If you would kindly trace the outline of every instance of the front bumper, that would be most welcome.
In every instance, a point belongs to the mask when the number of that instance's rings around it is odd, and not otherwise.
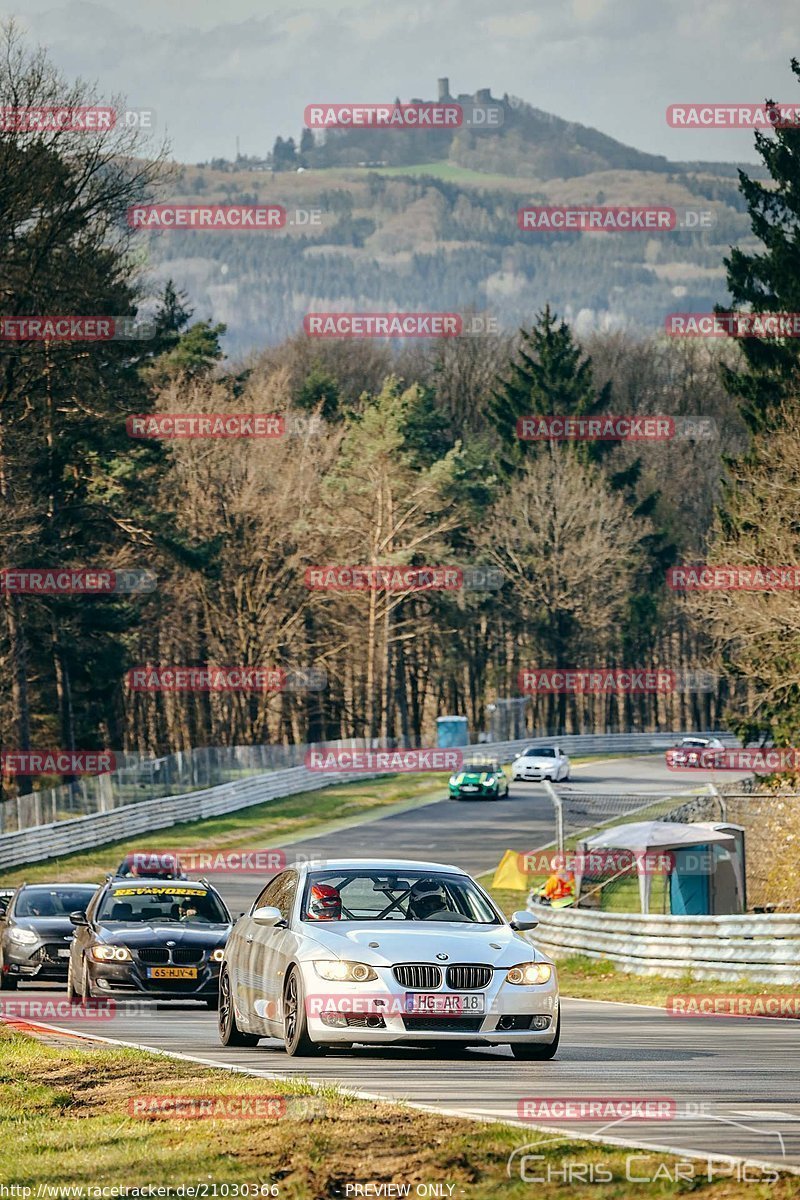
[[[69,942],[59,943],[52,942],[40,943],[36,946],[18,945],[6,940],[4,955],[4,965],[9,976],[20,980],[65,982],[67,978],[69,957]],[[59,950],[66,950],[66,955],[59,954]]]
[[[535,782],[547,779],[555,781],[563,768],[555,766],[524,766],[522,767],[514,767],[513,772],[513,776],[514,780],[530,781]]]
[[[148,966],[135,960],[128,962],[98,962],[87,958],[89,979],[96,997],[109,996],[121,997],[134,995],[151,997],[155,999],[206,999],[218,995],[220,963],[207,960],[200,963],[174,969],[187,971],[193,969],[197,972],[196,977],[174,978],[158,978],[147,974]]]
[[[500,793],[500,786],[496,784],[490,787],[485,787],[481,785],[467,785],[449,786],[449,794],[451,799],[497,799]]]
[[[448,1041],[473,1044],[495,1045],[522,1042],[549,1045],[555,1035],[559,1010],[559,994],[555,967],[549,982],[541,985],[515,986],[505,982],[506,967],[496,971],[488,987],[465,994],[484,996],[484,1014],[479,1016],[442,1016],[426,1015],[418,1018],[404,1012],[408,990],[397,984],[389,968],[378,968],[380,979],[363,985],[329,983],[316,977],[312,966],[304,970],[308,1034],[312,1041],[323,1043],[410,1043]],[[438,995],[454,995],[450,988],[443,987],[430,990]],[[543,1028],[533,1028],[534,1018],[540,1023],[548,1022]]]

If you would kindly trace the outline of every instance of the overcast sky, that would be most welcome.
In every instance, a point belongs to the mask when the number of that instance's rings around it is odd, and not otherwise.
[[[104,94],[124,93],[132,107],[152,107],[177,159],[192,162],[233,155],[238,134],[242,153],[264,155],[277,134],[299,136],[305,104],[315,101],[378,101],[416,96],[434,98],[437,76],[449,76],[453,93],[489,86],[495,96],[507,91],[559,116],[593,126],[634,147],[678,159],[755,160],[750,131],[679,131],[666,126],[665,107],[679,101],[797,101],[800,93],[788,65],[792,54],[800,55],[800,11],[797,0],[703,0],[424,0],[299,0],[297,6],[266,0],[55,0],[0,0],[0,14],[14,15],[32,39],[46,45],[63,73],[96,81]]]

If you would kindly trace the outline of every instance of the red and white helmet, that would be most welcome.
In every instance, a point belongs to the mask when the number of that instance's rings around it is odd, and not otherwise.
[[[325,884],[316,884],[311,886],[307,910],[307,918],[314,920],[340,920],[342,913],[342,905],[340,893],[335,887]]]

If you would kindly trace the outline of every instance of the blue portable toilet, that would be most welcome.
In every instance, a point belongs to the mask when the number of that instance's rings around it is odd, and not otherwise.
[[[727,915],[746,911],[746,884],[744,830],[743,826],[726,823],[708,823],[705,827],[727,835],[733,840],[733,845],[701,843],[673,851],[674,868],[670,876],[670,910],[673,915]]]
[[[442,748],[465,746],[469,745],[468,726],[467,716],[444,716],[437,719],[437,747]]]

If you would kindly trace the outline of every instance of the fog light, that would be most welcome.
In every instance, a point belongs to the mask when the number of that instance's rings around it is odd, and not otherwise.
[[[548,1016],[534,1016],[532,1024],[534,1029],[541,1030],[548,1028],[551,1022],[551,1018]]]
[[[110,985],[108,980],[104,978],[100,977],[95,981],[95,985],[101,990],[108,990]]]
[[[347,1018],[346,1014],[335,1013],[333,1014],[325,1014],[321,1015],[321,1019],[324,1024],[331,1027],[347,1027]]]

